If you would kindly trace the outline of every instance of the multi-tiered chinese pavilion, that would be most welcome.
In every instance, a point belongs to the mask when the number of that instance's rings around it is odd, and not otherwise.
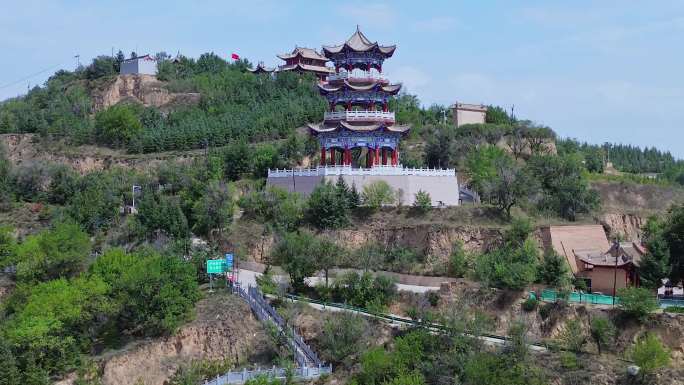
[[[356,32],[343,44],[335,46],[323,46],[323,55],[334,63],[335,73],[328,75],[327,80],[319,83],[320,93],[328,100],[329,110],[325,113],[323,123],[318,125],[310,125],[311,133],[318,138],[321,149],[320,165],[337,165],[350,166],[356,162],[352,156],[352,149],[361,148],[365,153],[365,161],[360,161],[358,165],[369,168],[380,165],[398,166],[398,150],[400,138],[408,132],[408,127],[395,125],[395,113],[388,110],[388,99],[399,92],[401,84],[390,84],[389,80],[382,75],[383,60],[391,58],[397,46],[383,46],[369,40],[357,27]]]
[[[455,169],[420,169],[403,167],[399,163],[399,144],[402,137],[408,133],[409,127],[396,124],[395,115],[388,108],[388,100],[399,92],[401,85],[390,83],[382,74],[383,62],[394,54],[396,46],[383,46],[369,40],[357,27],[356,31],[345,43],[335,46],[323,46],[322,54],[324,59],[332,62],[335,68],[324,78],[320,78],[318,85],[320,92],[330,105],[322,123],[309,126],[311,134],[317,138],[321,148],[319,167],[302,169],[268,170],[267,184],[307,195],[311,194],[322,182],[334,182],[340,177],[349,185],[361,190],[373,183],[386,182],[400,197],[398,202],[411,204],[420,190],[431,195],[433,206],[459,205],[459,186]]]

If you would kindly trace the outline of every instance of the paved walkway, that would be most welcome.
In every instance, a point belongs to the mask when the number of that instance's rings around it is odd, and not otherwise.
[[[250,270],[240,269],[239,271],[237,280],[241,283],[243,287],[256,286],[256,277],[261,276],[262,273]],[[417,293],[424,293],[430,291],[435,291],[439,290],[439,286],[426,286],[402,284],[398,283],[396,285],[398,290],[403,291]],[[310,277],[305,280],[311,286],[315,286],[316,283],[321,283],[325,281],[325,279],[321,277]],[[275,274],[274,279],[282,283],[288,282],[288,277]]]

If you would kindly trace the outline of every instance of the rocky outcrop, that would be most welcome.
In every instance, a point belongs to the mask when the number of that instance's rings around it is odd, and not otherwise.
[[[159,108],[174,104],[190,105],[198,103],[200,99],[200,94],[196,93],[173,93],[169,92],[164,83],[157,80],[156,76],[139,74],[140,75],[119,75],[110,86],[102,90],[93,92],[94,105],[96,110],[101,110],[124,101],[140,103],[145,106],[151,106]]]
[[[627,241],[642,242],[643,231],[642,228],[646,221],[644,218],[633,214],[605,213],[598,218],[598,220],[604,228],[608,236],[620,235],[623,240]]]

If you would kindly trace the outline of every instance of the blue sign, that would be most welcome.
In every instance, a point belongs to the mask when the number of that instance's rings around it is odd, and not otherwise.
[[[226,253],[225,256],[225,264],[227,271],[232,271],[233,267],[233,263],[234,257],[232,253]]]

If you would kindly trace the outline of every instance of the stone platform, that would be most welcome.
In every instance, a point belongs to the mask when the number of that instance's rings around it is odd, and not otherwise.
[[[413,204],[417,191],[421,190],[430,194],[433,206],[454,206],[459,205],[459,187],[456,169],[431,169],[407,168],[400,166],[377,166],[370,168],[354,168],[350,166],[327,166],[307,169],[283,169],[269,170],[266,184],[280,187],[290,192],[299,192],[307,197],[322,181],[329,181],[335,183],[341,176],[349,186],[355,185],[360,194],[363,190],[363,187],[373,182],[381,180],[386,182],[396,191],[401,191],[401,203],[405,205]]]

